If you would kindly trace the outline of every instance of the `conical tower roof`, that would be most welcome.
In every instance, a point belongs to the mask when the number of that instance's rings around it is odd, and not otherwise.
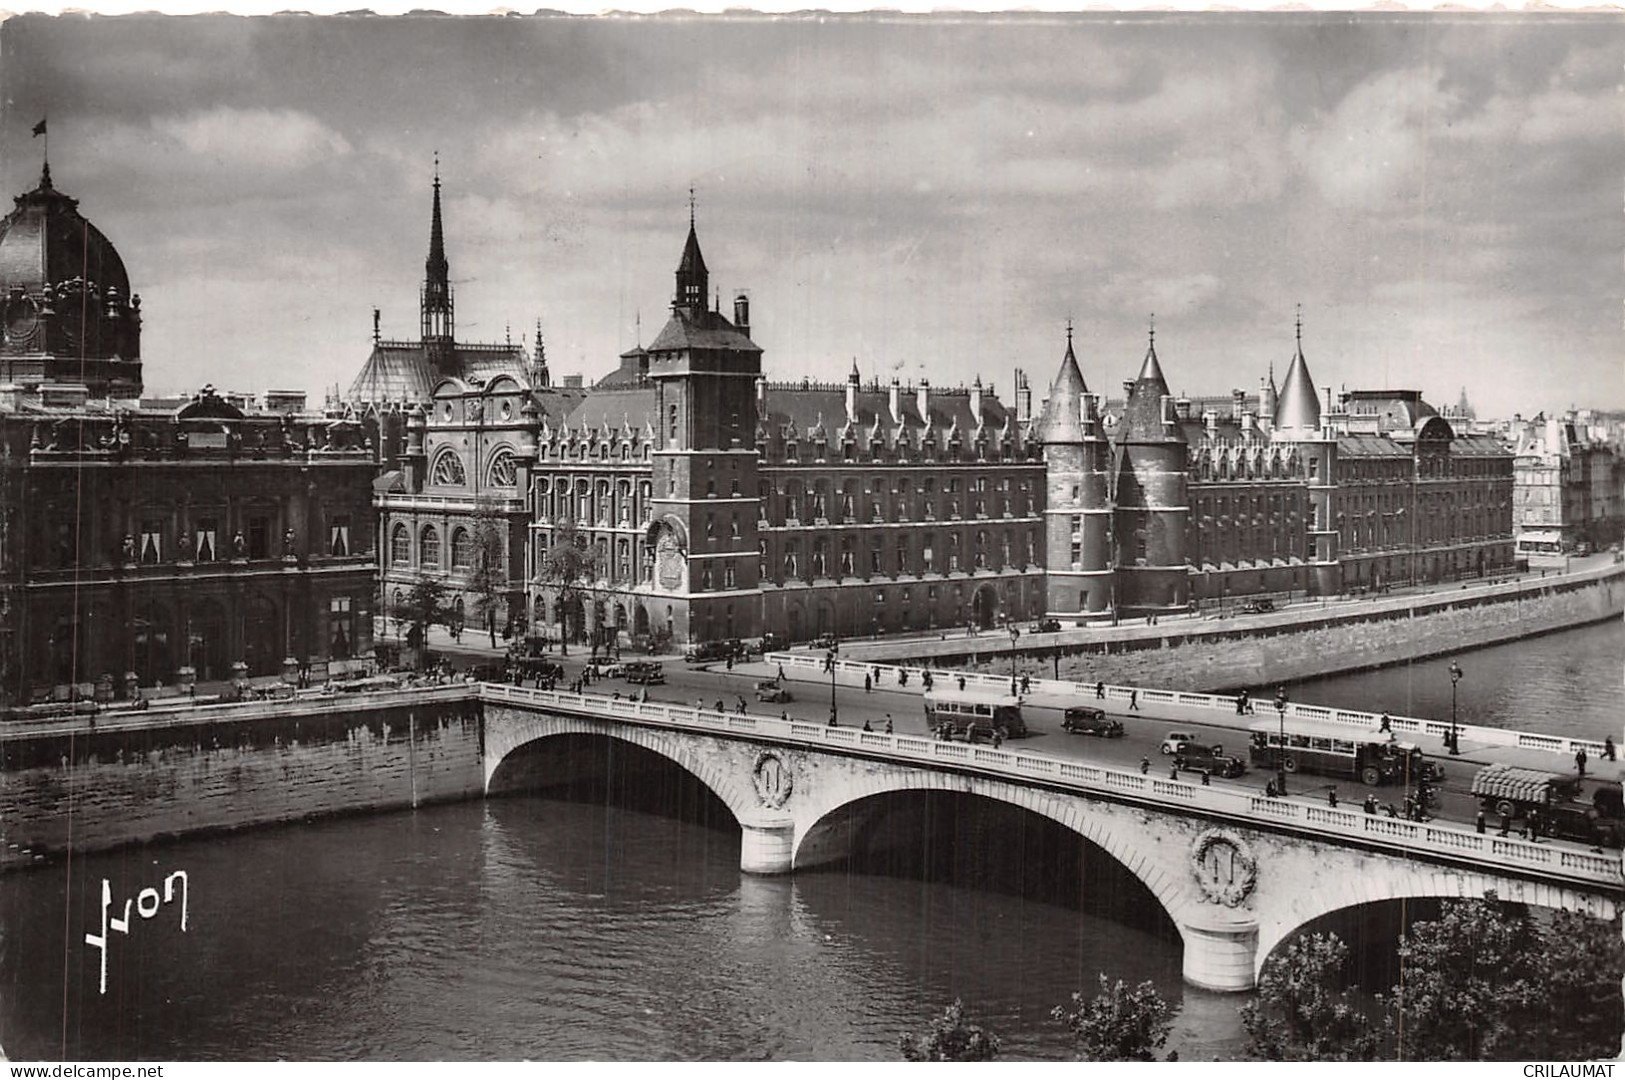
[[[1044,444],[1060,444],[1083,442],[1086,436],[1081,420],[1084,399],[1088,392],[1074,350],[1070,325],[1067,332],[1067,346],[1059,371],[1052,385],[1038,429],[1038,438]]]
[[[1150,342],[1139,373],[1128,394],[1119,431],[1119,442],[1130,441],[1137,442],[1184,441],[1178,424],[1165,424],[1163,400],[1171,394],[1155,350],[1153,329],[1150,333]]]
[[[1289,430],[1315,433],[1320,427],[1320,407],[1317,392],[1307,367],[1301,346],[1301,319],[1298,326],[1296,350],[1289,369],[1281,388],[1276,408],[1274,425],[1277,431]]]

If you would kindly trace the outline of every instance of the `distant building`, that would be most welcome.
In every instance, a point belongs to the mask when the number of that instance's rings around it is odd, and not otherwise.
[[[1625,528],[1625,464],[1614,447],[1589,437],[1589,427],[1572,412],[1561,418],[1547,418],[1543,414],[1528,422],[1516,418],[1509,434],[1516,448],[1515,523],[1520,550],[1532,556],[1552,556],[1575,552],[1580,545],[1600,547],[1619,541]]]
[[[376,566],[370,485],[376,471],[372,430],[348,419],[306,413],[302,394],[275,394],[275,411],[255,411],[248,396],[217,395],[210,386],[188,399],[142,399],[139,308],[117,251],[50,182],[48,167],[38,189],[17,198],[18,208],[0,224],[0,293],[7,310],[5,346],[0,351],[0,705],[82,693],[121,697],[153,685],[281,674],[308,665],[317,675],[370,654]]]

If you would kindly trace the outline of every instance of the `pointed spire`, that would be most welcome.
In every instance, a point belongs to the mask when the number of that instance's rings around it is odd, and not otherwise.
[[[1279,393],[1275,414],[1275,428],[1279,431],[1288,430],[1308,433],[1318,431],[1321,413],[1319,399],[1302,350],[1302,327],[1301,304],[1295,322],[1295,354]]]
[[[1169,391],[1155,351],[1155,318],[1154,313],[1149,317],[1148,340],[1148,350],[1136,382],[1150,381],[1157,384],[1156,394],[1167,395]]]
[[[1058,444],[1082,442],[1087,436],[1082,423],[1084,400],[1088,392],[1074,350],[1071,320],[1067,324],[1067,341],[1065,353],[1058,373],[1051,385],[1049,396],[1037,429],[1037,436],[1041,442]]]
[[[425,265],[425,276],[421,298],[421,337],[426,355],[437,374],[457,374],[453,343],[455,339],[453,300],[449,278],[449,265],[445,254],[438,152],[434,156],[434,169],[430,249]]]
[[[676,274],[676,287],[673,300],[673,310],[687,309],[692,317],[703,317],[705,296],[709,290],[708,273],[698,241],[694,215],[694,201],[692,187],[690,193],[690,227]]]
[[[438,151],[434,157],[433,197],[430,249],[426,265],[427,276],[432,280],[444,280],[448,268],[445,254],[441,202],[441,182],[439,174]]]

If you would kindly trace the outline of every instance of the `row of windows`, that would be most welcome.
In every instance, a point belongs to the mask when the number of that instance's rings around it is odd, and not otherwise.
[[[973,533],[950,532],[940,536],[934,532],[891,536],[871,535],[866,544],[854,536],[820,537],[805,541],[791,536],[770,546],[766,539],[759,540],[760,574],[764,581],[805,581],[836,577],[946,573],[1027,568],[1037,565],[1037,533],[1032,528],[1019,533],[1006,529],[995,534],[983,529]]]
[[[141,517],[118,541],[115,561],[153,565],[174,562],[206,563],[234,559],[262,559],[306,553],[292,529],[276,533],[277,516],[270,512],[233,515],[235,523],[227,516],[203,515],[177,527],[172,516]],[[82,533],[72,518],[64,514],[48,527],[45,544],[35,552],[35,566],[62,568],[95,564],[86,558],[81,545]],[[308,550],[338,558],[368,549],[366,538],[354,535],[349,514],[329,515],[325,538]]]
[[[413,536],[407,525],[398,522],[391,531],[390,548],[390,565],[406,567],[413,566],[443,569],[441,531],[436,525],[425,525],[417,532],[416,559],[413,550]],[[479,554],[474,534],[467,528],[459,526],[452,529],[450,547],[450,569],[463,570],[475,568]],[[490,553],[494,560],[501,562],[500,538],[494,538],[495,549]]]

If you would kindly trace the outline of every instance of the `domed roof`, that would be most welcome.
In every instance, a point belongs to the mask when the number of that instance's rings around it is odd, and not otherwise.
[[[78,201],[54,189],[47,164],[37,189],[15,197],[15,207],[0,223],[0,289],[22,288],[32,294],[40,291],[44,286],[80,278],[96,284],[104,294],[113,286],[127,299],[131,291],[124,264],[110,241],[77,211]]]

